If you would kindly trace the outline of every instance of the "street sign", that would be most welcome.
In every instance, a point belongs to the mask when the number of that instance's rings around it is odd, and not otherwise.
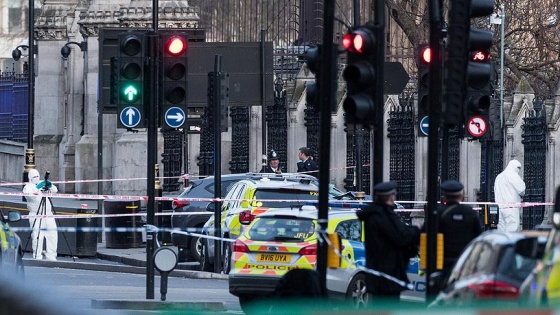
[[[181,108],[177,107],[170,107],[165,113],[165,117],[164,115],[165,122],[169,127],[174,128],[180,128],[184,123],[186,119],[186,117],[185,113]]]
[[[410,77],[400,62],[384,62],[384,95],[396,95],[401,94],[409,81]]]
[[[426,136],[428,136],[429,132],[429,116],[425,116],[420,120],[419,127],[420,131]]]
[[[487,131],[487,126],[488,126],[487,122],[483,117],[479,116],[473,116],[467,121],[467,125],[466,127],[469,134],[474,137],[478,138],[484,136]]]
[[[141,114],[139,110],[135,107],[129,106],[129,107],[122,108],[124,109],[119,113],[120,123],[127,128],[131,128],[135,127],[140,123],[141,119]]]

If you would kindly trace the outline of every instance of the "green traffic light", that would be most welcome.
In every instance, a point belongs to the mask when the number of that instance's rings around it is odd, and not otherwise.
[[[124,85],[121,90],[121,98],[125,101],[129,103],[132,103],[137,101],[140,95],[139,92],[138,88],[133,84],[128,83]]]

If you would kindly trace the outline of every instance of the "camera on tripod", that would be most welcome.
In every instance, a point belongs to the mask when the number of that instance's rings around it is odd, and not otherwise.
[[[50,181],[49,180],[50,172],[48,171],[46,171],[44,178],[45,185],[40,189],[43,191],[48,191],[51,185]]]

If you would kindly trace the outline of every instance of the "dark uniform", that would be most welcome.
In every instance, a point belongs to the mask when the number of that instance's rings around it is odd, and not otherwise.
[[[390,275],[403,281],[408,283],[408,278],[406,273],[410,258],[418,255],[417,246],[419,239],[419,229],[414,226],[409,226],[402,222],[394,211],[395,207],[375,201],[368,208],[358,213],[358,218],[364,222],[366,261],[366,267]],[[398,284],[385,278],[368,274],[366,286],[369,292],[376,296],[398,298],[400,294],[405,288]],[[385,195],[396,194],[397,183],[393,182],[383,182],[374,187],[375,195]]]
[[[297,164],[297,172],[304,172],[308,174],[312,175],[318,178],[318,172],[319,168],[316,162],[311,158],[312,154],[312,151],[308,148],[300,148],[300,151],[308,157],[305,161],[299,161]]]
[[[444,205],[438,208],[438,233],[442,233],[444,238],[444,263],[441,280],[444,281],[464,249],[472,240],[482,233],[482,226],[477,212],[467,205],[461,204],[456,199],[462,194],[463,186],[459,181],[449,180],[442,183],[441,189],[444,200],[453,199],[446,201]],[[443,285],[443,282],[437,285],[439,286]],[[424,232],[425,227],[421,228]]]
[[[276,170],[274,170],[270,165],[270,161],[277,160],[279,160],[278,154],[273,150],[271,150],[268,155],[267,158],[268,162],[266,166],[264,166],[260,173],[274,173],[281,174],[282,172],[280,165],[279,164]]]

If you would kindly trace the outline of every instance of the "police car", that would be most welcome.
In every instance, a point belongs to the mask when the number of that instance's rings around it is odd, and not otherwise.
[[[0,246],[1,250],[0,269],[4,276],[10,276],[23,277],[24,275],[23,254],[20,237],[11,230],[9,223],[19,221],[21,220],[21,214],[17,211],[8,211],[7,217],[4,217],[3,209],[0,216]]]
[[[275,208],[299,208],[309,202],[318,202],[319,189],[315,178],[311,175],[283,173],[285,174],[260,174],[252,178],[241,180],[234,184],[226,196],[221,209],[221,223],[222,237],[233,239],[239,237],[242,227],[238,217],[240,213],[249,210],[254,216]],[[206,271],[214,271],[214,241],[206,238],[202,241],[201,260],[201,270]],[[224,242],[222,250],[223,256],[221,270],[227,274],[231,268],[229,264],[231,251],[230,242]],[[329,199],[354,199],[349,195],[345,194],[332,186],[329,191]],[[212,236],[215,224],[214,215],[203,225],[203,233]],[[214,207],[209,207],[208,211],[214,211]]]
[[[255,298],[272,295],[279,279],[288,271],[292,269],[314,269],[316,264],[317,244],[317,210],[305,210],[275,209],[255,217],[253,222],[249,226],[233,244],[231,262],[232,267],[229,277],[229,291],[238,298],[243,309]],[[355,267],[365,265],[365,252],[362,240],[362,225],[353,210],[331,210],[329,214],[328,232],[341,234],[342,249],[341,256],[348,259],[341,259],[340,268],[329,268],[327,275],[327,287],[330,296],[350,300],[358,307],[367,305],[369,297],[365,289],[365,274]]]

